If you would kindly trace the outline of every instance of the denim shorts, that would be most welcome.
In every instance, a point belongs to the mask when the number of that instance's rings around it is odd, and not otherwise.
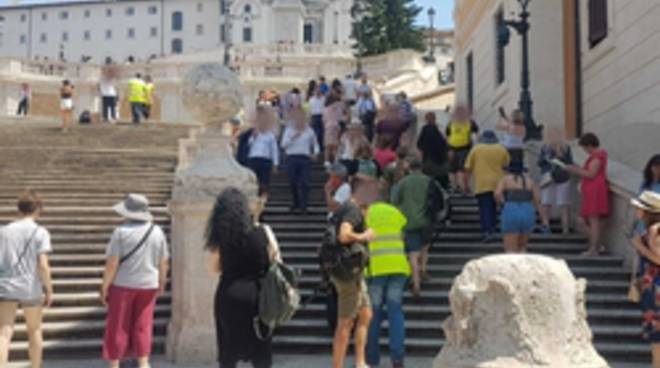
[[[532,202],[506,202],[501,213],[501,230],[503,234],[531,234],[536,224],[536,212]]]
[[[431,244],[432,231],[430,227],[421,229],[406,231],[404,237],[406,251],[407,253],[420,252],[427,245]]]

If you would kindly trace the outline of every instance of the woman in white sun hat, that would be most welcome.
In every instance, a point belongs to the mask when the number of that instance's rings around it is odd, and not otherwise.
[[[149,358],[151,351],[154,309],[157,297],[165,291],[169,261],[169,251],[166,237],[162,229],[153,223],[153,217],[149,210],[148,198],[139,194],[128,194],[124,200],[112,208],[127,221],[114,231],[106,252],[107,260],[100,294],[102,303],[107,306],[108,310],[103,350],[103,358],[108,361],[111,368],[119,367],[120,360],[137,357],[139,368],[149,367]]]
[[[635,233],[632,242],[640,256],[639,267],[636,277],[636,281],[632,286],[638,289],[636,293],[639,297],[639,301],[643,316],[642,327],[643,338],[651,344],[654,368],[660,368],[660,323],[660,301],[655,294],[660,286],[660,194],[650,191],[644,191],[630,203],[635,207],[637,216],[644,225],[646,232],[643,234]]]

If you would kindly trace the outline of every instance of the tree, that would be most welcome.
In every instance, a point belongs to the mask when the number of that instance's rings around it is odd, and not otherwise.
[[[352,12],[355,20],[353,24],[353,36],[356,41],[355,48],[359,56],[366,56],[380,54],[393,50],[405,48],[423,51],[425,46],[421,29],[414,24],[417,15],[421,12],[422,8],[416,5],[413,0],[355,0]]]

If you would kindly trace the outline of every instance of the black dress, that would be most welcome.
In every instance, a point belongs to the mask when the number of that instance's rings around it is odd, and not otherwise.
[[[268,239],[264,229],[258,228],[248,234],[245,244],[227,244],[221,246],[222,264],[223,273],[215,297],[215,315],[220,368],[234,368],[238,361],[251,361],[255,368],[270,368],[272,363],[271,339],[264,341],[258,339],[254,331],[253,323],[258,311],[258,280],[266,273],[269,263],[267,246]]]

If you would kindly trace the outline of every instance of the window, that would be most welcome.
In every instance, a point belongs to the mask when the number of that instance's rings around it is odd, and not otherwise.
[[[466,65],[467,99],[468,107],[472,112],[474,109],[474,86],[473,53],[471,52],[466,59]]]
[[[86,42],[87,41],[91,40],[91,32],[88,30],[86,30],[85,32],[84,30],[83,38]]]
[[[197,11],[199,12],[203,12],[203,4],[201,3],[197,3]]]
[[[253,39],[252,30],[253,29],[249,27],[245,27],[244,29],[243,27],[243,42],[247,43],[251,43]]]
[[[45,33],[41,33],[40,36],[40,42],[42,43],[46,43],[47,41],[47,34]]]
[[[177,54],[179,54],[183,53],[183,41],[181,40],[182,39],[176,38],[172,40],[172,53]]]
[[[84,17],[86,18],[90,18],[91,14],[91,11],[88,9],[87,8],[84,12]]]
[[[113,13],[112,9],[111,8],[107,8],[105,12],[107,18],[108,17],[112,17]]]
[[[108,40],[112,39],[113,36],[112,31],[111,29],[107,29],[105,33],[105,38]]]
[[[21,34],[19,39],[19,43],[21,44],[25,44],[27,42],[27,38],[25,34]]]
[[[226,41],[226,29],[225,24],[221,24],[220,27],[220,41],[221,43],[225,43]]]
[[[62,38],[62,42],[68,42],[69,40],[69,36],[68,32],[63,32],[62,35],[61,40]]]
[[[151,27],[150,30],[150,36],[153,37],[157,37],[158,35],[158,28],[156,27]]]
[[[591,48],[595,47],[608,36],[608,0],[589,0],[588,4],[589,18],[589,43]]]
[[[135,29],[133,28],[129,28],[127,31],[127,38],[130,39],[134,39],[135,37]]]
[[[26,22],[27,18],[26,14],[21,14],[20,19],[20,20],[22,23]]]
[[[135,8],[131,6],[132,7],[127,7],[125,11],[126,15],[129,16],[133,16],[135,13]]]
[[[199,35],[203,35],[204,33],[204,26],[200,24],[199,23],[196,27],[196,34]]]
[[[249,14],[251,14],[252,10],[252,8],[250,4],[246,4],[244,7],[244,13]]]
[[[220,3],[220,13],[223,15],[228,13],[228,7],[227,0],[221,0]]]
[[[69,15],[68,11],[61,11],[59,15],[60,19],[65,20],[69,18]]]
[[[158,12],[158,8],[155,6],[150,6],[148,9],[148,14],[153,15],[157,14]]]
[[[504,82],[506,77],[505,72],[505,45],[501,41],[500,30],[504,28],[501,27],[507,27],[504,24],[504,11],[501,7],[495,15],[495,76],[496,86],[500,85]]]
[[[44,12],[41,15],[41,17],[42,21],[46,21],[48,18],[48,13]]]
[[[172,31],[182,31],[183,29],[183,16],[182,12],[178,11],[173,13],[172,14]]]
[[[312,24],[305,24],[303,30],[303,39],[304,43],[309,44],[313,43],[313,28]]]

